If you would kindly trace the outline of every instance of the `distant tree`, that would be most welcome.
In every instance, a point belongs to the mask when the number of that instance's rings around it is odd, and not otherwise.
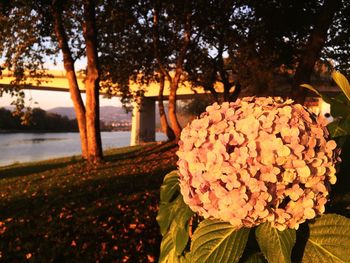
[[[101,44],[99,51],[101,54],[101,74],[102,86],[111,94],[117,93],[122,99],[123,105],[127,107],[132,102],[140,103],[146,86],[152,82],[159,82],[159,89],[158,104],[162,130],[167,136],[170,141],[176,137],[168,123],[164,109],[163,98],[163,94],[165,79],[163,78],[155,59],[154,43],[154,29],[151,12],[152,8],[152,1],[115,1],[108,4],[105,9],[101,11],[100,17],[103,21],[99,23],[103,28],[101,30],[106,33],[100,36]],[[131,89],[130,83],[138,85],[139,89]]]
[[[102,159],[102,147],[99,126],[99,67],[97,49],[98,44],[95,17],[95,2],[91,0],[61,1],[55,0],[51,2],[45,1],[30,1],[14,0],[14,1],[1,1],[1,23],[2,35],[0,49],[5,60],[4,67],[12,71],[15,78],[14,84],[17,90],[26,86],[28,77],[35,77],[40,83],[40,79],[45,73],[45,61],[48,56],[55,57],[61,51],[63,55],[63,62],[73,103],[76,113],[79,128],[82,150],[82,157],[96,163]],[[86,93],[86,105],[83,103],[78,85],[74,64],[77,58],[87,57],[87,64],[85,85]],[[6,89],[5,92],[13,92]]]
[[[316,62],[320,59],[322,49],[323,49],[327,41],[328,33],[329,30],[332,25],[335,14],[340,10],[342,2],[341,0],[325,0],[322,6],[318,12],[316,19],[307,41],[298,62],[293,81],[293,85],[291,95],[297,102],[303,103],[305,99],[306,93],[306,89],[300,87],[300,84],[306,83],[310,83],[310,77],[314,70]],[[342,48],[346,48],[345,46]]]
[[[10,110],[4,108],[0,108],[0,130],[25,131],[46,131],[50,132],[57,131],[55,132],[68,131],[78,131],[77,123],[76,120],[71,120],[66,117],[56,114],[47,112],[39,108],[34,108],[31,115],[31,121],[26,125],[21,125],[21,119],[17,116],[13,116]]]
[[[350,78],[350,51],[348,47],[350,46],[350,1],[343,0],[339,9],[337,13],[333,16],[333,21],[329,29],[328,36],[325,47],[322,51],[322,58],[332,60],[335,69],[339,70]]]
[[[241,22],[237,12],[241,6],[236,0],[226,1],[212,0],[210,1],[199,1],[196,5],[196,14],[193,18],[193,26],[196,32],[196,40],[191,42],[185,66],[189,81],[195,86],[202,86],[205,90],[210,91],[216,101],[228,101],[236,99],[240,92],[240,86],[232,73],[232,65],[233,61],[228,58],[228,51],[230,46],[238,44],[236,39],[239,31],[236,27]],[[221,83],[223,88],[222,94],[219,94],[215,86],[217,83]]]
[[[122,96],[125,102],[143,94],[145,90],[141,89],[151,82],[159,82],[159,107],[162,129],[170,140],[179,136],[181,128],[176,115],[176,92],[184,73],[183,68],[191,34],[191,27],[192,5],[191,1],[178,2],[168,1],[117,1],[103,11],[107,14],[103,16],[107,19],[105,34],[102,35],[101,58],[103,66],[103,76],[106,86],[112,93],[116,92]],[[166,80],[170,85],[170,92],[168,110],[170,125],[165,114],[162,94]],[[130,89],[130,80],[141,88],[136,92]]]
[[[170,124],[176,139],[179,139],[181,131],[181,127],[176,115],[176,93],[184,73],[184,66],[186,55],[187,54],[193,33],[192,28],[193,5],[192,1],[168,2],[160,1],[156,1],[153,11],[153,28],[154,32],[153,39],[155,57],[160,71],[169,82],[170,84],[170,88],[168,110]],[[164,56],[165,50],[168,56]]]
[[[11,111],[8,110],[4,108],[0,108],[0,129],[5,130],[14,130],[18,129],[22,126],[20,118],[17,116],[12,115]]]
[[[335,66],[347,65],[349,60],[347,48],[349,44],[349,3],[343,1],[342,6],[339,5],[341,1],[321,1],[317,0],[299,1],[285,0],[257,1],[248,0],[240,1],[221,1],[214,0],[210,1],[198,1],[196,12],[201,15],[194,16],[193,25],[197,34],[198,41],[192,41],[188,59],[185,64],[189,79],[195,86],[199,85],[212,92],[214,98],[218,100],[220,96],[214,88],[214,83],[221,83],[224,88],[223,100],[235,99],[228,95],[230,90],[234,88],[237,93],[242,89],[245,94],[256,95],[268,95],[277,94],[297,98],[299,90],[298,85],[302,82],[307,82],[312,74],[316,74],[314,68],[317,62],[324,61],[334,58]],[[281,84],[295,84],[291,90],[281,90]],[[300,94],[302,100],[305,94]]]

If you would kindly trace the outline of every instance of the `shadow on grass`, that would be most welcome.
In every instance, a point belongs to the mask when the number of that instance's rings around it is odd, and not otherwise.
[[[107,151],[105,155],[105,161],[110,162],[138,157],[141,155],[148,155],[154,153],[160,153],[165,152],[175,147],[176,147],[176,143],[172,142],[167,142],[163,143],[152,143],[144,145],[134,146],[123,149],[114,151],[115,150],[109,151]]]
[[[156,219],[156,214],[158,202],[159,188],[165,174],[173,168],[166,170],[156,170],[151,173],[145,174],[140,173],[126,176],[118,176],[106,178],[90,179],[68,187],[61,188],[55,187],[39,193],[35,196],[21,196],[0,204],[0,220],[5,222],[8,217],[12,220],[5,225],[9,228],[2,236],[0,243],[0,251],[4,251],[3,256],[6,261],[22,261],[29,252],[39,261],[44,262],[72,261],[77,262],[92,262],[99,259],[108,262],[115,260],[120,263],[123,259],[128,259],[128,262],[147,262],[151,256],[156,260],[159,256],[160,234]]]
[[[68,166],[69,165],[75,164],[82,161],[81,160],[80,158],[75,158],[71,157],[73,158],[66,158],[63,160],[57,159],[57,161],[51,162],[52,161],[45,163],[46,162],[41,162],[30,164],[24,164],[12,166],[1,167],[0,170],[0,180],[3,179],[9,179],[9,178],[25,176],[50,170],[55,169],[64,168]]]
[[[84,163],[80,157],[72,156],[73,157],[61,158],[47,161],[43,161],[32,163],[17,164],[3,167],[0,167],[0,179],[9,179],[9,178],[25,176],[50,170],[64,168],[70,165],[78,163]],[[122,160],[130,159],[138,157],[142,155],[148,155],[154,153],[161,153],[173,148],[177,145],[171,142],[159,144],[157,143],[151,143],[147,145],[141,145],[129,147],[124,147],[111,150],[107,150],[105,153],[105,162],[114,162]]]
[[[174,150],[168,151],[173,148],[175,144],[151,144],[143,147],[133,147],[111,150],[106,153],[106,162],[98,166],[91,167],[80,161],[74,165],[69,160],[57,162],[53,161],[25,167],[8,167],[16,178],[3,182],[3,198],[0,204],[0,232],[5,229],[1,235],[0,244],[1,260],[9,262],[25,262],[30,256],[32,261],[41,262],[94,262],[98,261],[109,262],[157,262],[161,237],[156,220],[156,216],[159,202],[159,188],[165,174],[175,169]],[[20,176],[34,172],[38,174],[26,177],[24,181]],[[39,173],[45,169],[54,169],[47,172]],[[4,173],[4,168],[0,172]]]

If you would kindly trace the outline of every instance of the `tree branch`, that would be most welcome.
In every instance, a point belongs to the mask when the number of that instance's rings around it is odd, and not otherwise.
[[[160,54],[159,39],[159,31],[158,27],[159,19],[159,9],[160,9],[158,0],[156,3],[153,12],[153,33],[152,31],[153,42],[154,54],[157,61],[157,63],[162,74],[168,78],[169,82],[173,81],[169,73],[166,69],[162,62]]]
[[[333,18],[335,14],[341,5],[341,0],[325,0],[324,5],[322,6],[314,27],[305,46],[304,51],[300,59],[299,64],[296,70],[295,75],[293,80],[293,84],[291,92],[291,97],[295,99],[297,102],[302,103],[304,102],[306,94],[306,89],[299,87],[300,84],[309,82],[312,73],[314,69],[315,64],[326,41],[327,37],[327,33],[328,29],[332,23]]]
[[[179,55],[176,61],[175,75],[174,78],[180,78],[183,69],[183,65],[188,48],[191,39],[192,19],[192,11],[190,7],[187,5],[189,5],[188,1],[186,1],[185,14],[184,30],[183,39],[183,43],[179,53]]]

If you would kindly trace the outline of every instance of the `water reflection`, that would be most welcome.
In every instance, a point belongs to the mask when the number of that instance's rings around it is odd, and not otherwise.
[[[68,139],[65,138],[34,138],[30,139],[26,139],[22,140],[25,142],[32,143],[42,143],[48,141],[63,141]]]

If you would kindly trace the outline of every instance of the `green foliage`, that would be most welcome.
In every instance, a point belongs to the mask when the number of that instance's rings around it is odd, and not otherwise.
[[[350,86],[348,81],[344,75],[337,71],[334,71],[332,74],[332,78],[341,89],[348,99],[350,102]]]
[[[309,234],[305,238],[307,239],[302,260],[303,263],[314,262],[350,262],[350,220],[342,216],[334,214],[324,214],[308,224],[309,228]]]
[[[324,94],[320,93],[317,89],[308,84],[302,84],[301,86],[310,90],[320,96],[323,100],[331,105],[331,115],[335,118],[333,122],[328,125],[328,129],[330,133],[332,138],[336,138],[350,135],[350,86],[348,81],[344,75],[337,71],[335,71],[331,74],[333,79],[342,91],[344,93],[332,98],[328,97]]]
[[[272,227],[270,223],[265,223],[258,226],[255,233],[257,241],[261,250],[269,262],[273,263],[277,263],[281,262],[290,263],[291,261],[291,253],[296,241],[296,231],[293,229],[287,229],[283,231],[280,231],[273,227]]]
[[[161,244],[161,250],[160,255],[159,262],[167,262],[169,263],[174,262],[178,262],[180,261],[176,255],[175,252],[175,247],[172,236],[170,232],[167,232],[163,237]]]
[[[173,171],[165,176],[163,183],[160,190],[160,210],[157,216],[157,221],[160,227],[161,232],[162,236],[166,234],[171,223],[175,215],[176,210],[172,208],[179,207],[180,199],[176,199],[174,202],[174,197],[178,197],[179,192],[178,177],[177,171]]]
[[[188,101],[188,102],[182,104],[179,108],[179,112],[181,112],[188,115],[195,116],[195,117],[198,116],[205,111],[207,106],[208,106],[215,102],[214,101],[213,99],[207,96],[205,97],[200,97],[198,96],[193,99]]]
[[[257,253],[255,253],[251,255],[245,260],[241,263],[265,263],[267,262],[264,257],[263,257],[261,253],[255,252]]]
[[[201,222],[196,221],[196,217],[183,201],[180,191],[177,171],[173,171],[165,177],[161,190],[161,204],[157,219],[162,231],[163,239],[161,243],[161,249],[159,262],[175,263],[182,262],[198,262],[202,263],[221,262],[260,263],[269,262],[274,263],[287,262],[350,262],[350,219],[336,214],[325,214],[301,225],[298,230],[288,229],[280,231],[273,227],[268,222],[252,228],[242,228],[238,229],[229,223],[216,219],[206,219],[200,218]],[[189,232],[193,233],[189,240]],[[190,218],[192,223],[190,228],[189,222]],[[255,231],[255,235],[249,235]]]
[[[238,262],[242,255],[248,239],[250,229],[246,228],[242,228],[238,230],[229,223],[218,220],[212,220],[208,219],[200,223],[193,235],[191,249],[191,262],[200,262],[204,263],[217,262],[227,263],[232,262]]]
[[[22,117],[17,115],[13,116],[10,111],[4,108],[0,108],[0,120],[1,118],[0,126],[0,130],[19,131],[78,131],[77,123],[76,120],[71,120],[66,117],[56,114],[47,112],[39,108],[36,108],[31,111],[30,122],[26,123],[24,126]]]
[[[164,179],[163,183],[160,189],[160,198],[161,202],[168,203],[169,203],[173,200],[175,196],[178,196],[180,188],[179,187],[178,181],[179,179],[178,172],[175,170],[166,175]]]
[[[161,245],[161,253],[159,262],[179,262],[188,243],[189,237],[189,222],[194,213],[192,211],[184,202],[180,190],[178,182],[179,177],[177,171],[173,171],[166,175],[160,190],[160,209],[157,216],[157,220],[160,227],[163,238]]]

